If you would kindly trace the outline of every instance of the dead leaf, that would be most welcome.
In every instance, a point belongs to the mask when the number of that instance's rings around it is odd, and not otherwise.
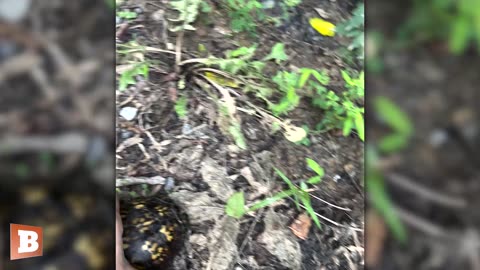
[[[127,139],[120,144],[117,148],[116,153],[120,153],[121,152],[125,149],[132,146],[143,142],[143,140],[141,137],[137,136],[133,137],[132,137],[128,139]]]
[[[116,68],[116,73],[118,74],[122,74],[126,72],[127,71],[132,70],[135,66],[135,64],[123,64],[121,65],[117,65]]]
[[[310,218],[307,214],[303,213],[297,217],[297,219],[291,224],[290,228],[294,235],[303,240],[306,240],[307,237],[312,223]]]
[[[226,108],[230,117],[233,119],[237,118],[236,117],[236,106],[235,99],[230,95],[229,91],[209,78],[205,76],[202,76],[210,83],[221,93],[222,97],[223,104]]]
[[[387,231],[383,220],[375,211],[371,210],[367,212],[367,236],[365,245],[367,250],[365,259],[366,265],[370,268],[375,268],[379,263],[381,258]]]
[[[233,80],[229,78],[225,78],[212,72],[205,72],[205,76],[209,79],[222,86],[227,87],[237,88],[239,87],[238,83]]]
[[[141,62],[144,62],[145,61],[145,57],[143,53],[139,52],[134,52],[133,54],[132,52],[132,57],[136,59]]]
[[[303,128],[287,124],[287,125],[284,126],[285,130],[285,132],[284,134],[287,139],[292,142],[298,142],[304,139],[307,135],[307,133]]]

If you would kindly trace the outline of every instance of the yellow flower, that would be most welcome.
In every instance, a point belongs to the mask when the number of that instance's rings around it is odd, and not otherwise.
[[[335,35],[335,25],[331,23],[320,18],[313,18],[309,20],[310,24],[316,31],[325,36],[329,36],[331,37]]]

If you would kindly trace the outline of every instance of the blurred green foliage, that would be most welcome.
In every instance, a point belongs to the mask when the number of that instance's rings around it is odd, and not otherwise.
[[[379,96],[374,100],[374,106],[379,118],[393,131],[384,137],[380,140],[378,146],[379,150],[385,153],[389,153],[401,150],[408,145],[409,140],[412,135],[414,130],[413,125],[407,115],[389,99],[385,97]]]
[[[412,10],[405,24],[400,31],[400,39],[404,42],[423,42],[438,39],[447,41],[451,52],[457,54],[463,53],[472,43],[476,43],[478,49],[480,50],[480,0],[413,0]]]
[[[351,43],[348,47],[348,50],[354,52],[358,59],[363,60],[364,58],[364,46],[365,34],[364,28],[365,20],[364,3],[360,3],[353,12],[352,16],[349,20],[337,25],[335,31],[340,35],[342,35],[351,39]]]
[[[397,241],[404,243],[407,241],[407,232],[404,225],[396,213],[391,199],[386,189],[383,174],[376,166],[378,163],[378,155],[374,146],[368,146],[366,153],[366,188],[369,199],[373,206],[383,217],[390,230]]]
[[[380,154],[387,155],[397,152],[407,147],[414,130],[413,125],[407,114],[388,98],[381,96],[377,96],[374,100],[374,107],[376,116],[387,126],[391,129],[391,133],[368,145],[366,152],[366,186],[369,199],[373,206],[383,217],[390,230],[397,241],[404,243],[407,241],[407,233],[406,229],[395,211],[393,203],[385,186],[383,171],[378,167]]]

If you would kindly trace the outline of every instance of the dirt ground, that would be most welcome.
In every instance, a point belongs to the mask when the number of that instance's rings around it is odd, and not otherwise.
[[[136,84],[123,91],[117,91],[117,112],[126,106],[138,109],[135,119],[128,121],[119,115],[117,121],[117,179],[154,179],[159,177],[163,185],[152,190],[166,189],[170,191],[170,196],[189,216],[190,234],[183,250],[177,257],[172,270],[197,269],[363,269],[363,254],[364,199],[363,188],[363,144],[356,136],[344,137],[335,132],[309,134],[310,146],[297,145],[288,141],[279,133],[272,134],[269,128],[252,116],[240,113],[242,128],[249,149],[241,150],[218,127],[215,105],[207,94],[187,79],[186,88],[182,90],[177,89],[177,76],[186,74],[186,69],[175,75],[173,55],[147,52],[146,57],[157,64],[150,71],[148,80],[138,79]],[[226,14],[212,1],[213,11],[207,16],[202,14],[195,25],[198,30],[185,33],[182,51],[185,59],[195,56],[199,43],[204,44],[209,53],[220,56],[227,50],[243,45],[260,44],[259,51],[268,52],[275,42],[286,43],[286,52],[290,57],[287,66],[325,68],[332,79],[332,90],[341,91],[343,86],[340,70],[347,67],[336,49],[345,45],[341,39],[324,37],[315,32],[308,23],[309,18],[318,16],[314,8],[325,10],[333,24],[345,20],[355,4],[343,1],[305,1],[292,11],[288,21],[281,26],[265,25],[258,27],[259,37],[253,38],[243,34],[231,35]],[[322,229],[312,226],[305,240],[297,238],[289,227],[300,214],[292,200],[286,200],[236,220],[224,214],[226,201],[236,191],[245,191],[247,205],[284,189],[284,184],[274,172],[273,167],[277,167],[296,183],[313,175],[304,162],[307,157],[314,159],[324,168],[326,173],[322,183],[311,193],[314,211],[336,224],[321,218]],[[124,28],[117,38],[117,45],[133,39],[143,45],[166,49],[169,43],[176,45],[176,36],[165,29],[170,10],[158,2],[138,0],[124,2],[117,10],[135,10],[140,15],[126,26],[124,21],[117,21],[117,29]],[[322,112],[314,108],[307,99],[303,99],[298,107],[288,116],[296,124],[313,126],[322,119]],[[180,120],[174,110],[174,96],[180,93],[189,97],[188,118]],[[333,208],[315,197],[349,209],[345,211]]]
[[[387,171],[386,176],[390,192],[396,205],[402,212],[401,216],[409,230],[409,244],[401,245],[389,236],[384,244],[383,254],[377,266],[370,269],[478,269],[480,219],[478,213],[479,169],[480,161],[476,150],[480,148],[480,111],[477,100],[480,98],[478,69],[480,62],[478,54],[474,49],[467,51],[463,57],[450,55],[444,43],[436,40],[426,44],[421,44],[405,50],[385,50],[383,57],[385,71],[377,75],[371,75],[369,82],[369,98],[378,95],[388,96],[409,115],[415,126],[415,134],[408,148],[390,159],[395,161]],[[391,39],[400,25],[406,10],[403,4],[386,3],[373,3],[377,8],[366,13],[370,23]],[[373,141],[385,132],[384,127],[375,118],[369,117],[369,137]],[[377,232],[366,235],[370,239],[378,238]],[[435,196],[425,196],[424,189]]]

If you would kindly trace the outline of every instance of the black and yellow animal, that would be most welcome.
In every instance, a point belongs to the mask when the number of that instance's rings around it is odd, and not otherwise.
[[[179,253],[183,246],[187,230],[187,218],[166,194],[149,197],[141,197],[125,199],[120,199],[120,213],[123,225],[123,247],[126,259],[133,266],[137,269],[146,270],[164,270],[169,269],[175,256]]]

